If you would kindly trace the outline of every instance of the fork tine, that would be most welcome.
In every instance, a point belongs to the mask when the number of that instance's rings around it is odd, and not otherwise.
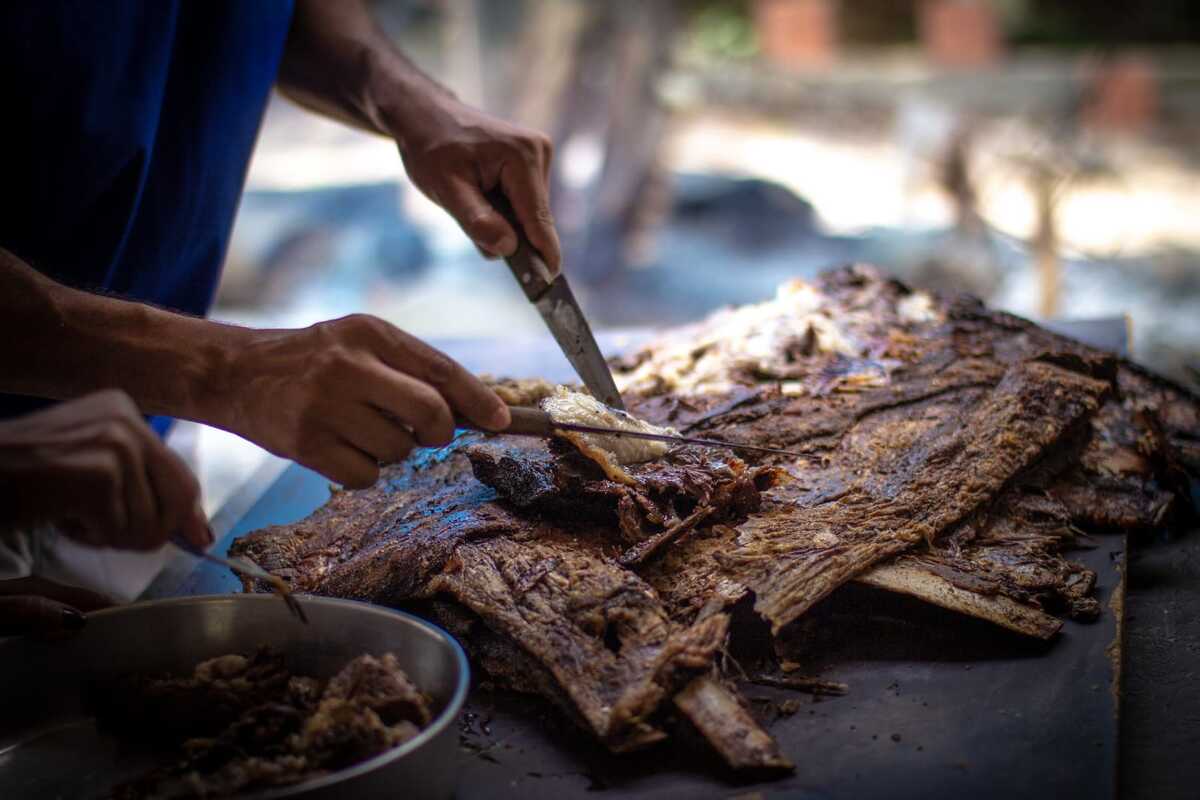
[[[308,619],[299,602],[293,595],[291,588],[282,578],[266,571],[252,562],[243,559],[223,557],[194,547],[179,537],[173,537],[173,541],[178,547],[199,558],[225,567],[234,572],[268,584],[272,587],[273,593],[281,597],[292,616],[307,625]]]

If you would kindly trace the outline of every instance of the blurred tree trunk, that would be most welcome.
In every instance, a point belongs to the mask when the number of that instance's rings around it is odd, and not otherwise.
[[[476,106],[481,105],[484,99],[480,31],[479,0],[444,0],[446,21],[443,27],[443,50],[446,60],[447,83],[455,88],[455,92],[463,101]]]
[[[1045,169],[1035,169],[1032,179],[1037,215],[1037,222],[1033,244],[1035,262],[1039,278],[1040,295],[1039,300],[1039,314],[1044,319],[1051,319],[1058,314],[1060,303],[1061,269],[1058,252],[1059,240],[1055,216],[1057,204],[1058,177],[1053,171]]]
[[[676,21],[673,3],[667,0],[646,3],[633,0],[614,0],[610,2],[582,4],[586,14],[575,40],[575,56],[559,96],[557,120],[549,129],[558,146],[552,177],[552,201],[559,226],[567,267],[582,283],[601,283],[623,267],[626,237],[636,217],[640,200],[654,173],[667,115],[656,98],[655,85],[669,62],[672,35]]]
[[[528,21],[519,39],[512,74],[515,78],[511,114],[513,119],[523,125],[552,134],[558,122],[559,105],[566,94],[565,88],[575,69],[577,44],[582,31],[589,18],[589,4],[557,0],[529,0],[523,13]]]

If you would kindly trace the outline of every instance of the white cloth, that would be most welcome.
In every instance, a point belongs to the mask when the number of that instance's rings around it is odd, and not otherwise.
[[[0,532],[0,579],[20,578],[35,575],[60,583],[91,589],[119,602],[129,602],[136,598],[160,571],[169,555],[168,546],[149,552],[134,552],[95,548],[72,541],[49,525],[36,528]]]

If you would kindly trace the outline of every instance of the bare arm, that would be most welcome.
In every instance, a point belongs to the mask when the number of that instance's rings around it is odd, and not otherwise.
[[[211,406],[227,387],[212,385],[222,374],[234,330],[224,326],[144,305],[68,288],[37,272],[8,251],[0,248],[0,391],[62,400],[117,386],[133,397],[143,412],[206,421],[220,416]]]
[[[415,445],[442,445],[453,437],[455,411],[492,430],[508,425],[508,412],[501,400],[475,377],[445,355],[377,318],[357,315],[294,330],[257,330],[210,322],[132,302],[71,289],[48,279],[0,248],[0,391],[63,399],[111,388],[125,391],[141,411],[194,420],[235,432],[277,454],[297,461],[349,487],[369,486],[378,477],[378,464],[402,460]]]
[[[517,246],[512,226],[485,200],[485,193],[499,187],[508,198],[527,237],[553,270],[561,266],[560,248],[550,209],[548,192],[551,145],[547,137],[489,116],[458,101],[453,94],[425,75],[397,50],[374,22],[363,0],[298,0],[279,78],[280,89],[303,105],[366,130],[394,138],[409,175],[420,190],[448,211],[481,250],[490,256],[509,255]]]

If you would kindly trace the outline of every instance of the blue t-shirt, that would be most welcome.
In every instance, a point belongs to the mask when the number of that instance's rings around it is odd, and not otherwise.
[[[209,310],[265,104],[278,69],[292,13],[292,0],[14,0],[0,4],[0,244],[45,274],[70,286],[109,293],[200,316]],[[0,395],[0,418],[45,406],[44,400]],[[162,433],[168,420],[155,420],[155,427]]]

